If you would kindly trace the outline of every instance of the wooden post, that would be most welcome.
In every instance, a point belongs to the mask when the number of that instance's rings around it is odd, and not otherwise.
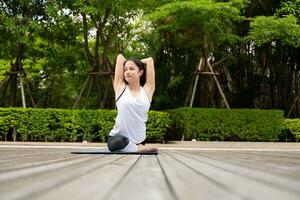
[[[287,116],[287,118],[289,118],[292,111],[294,107],[300,96],[300,91],[299,91],[295,99],[294,100],[293,105],[291,107]]]
[[[17,140],[17,133],[15,125],[13,125],[13,141],[16,142]]]
[[[214,73],[212,68],[208,60],[207,59],[207,63],[210,70],[213,74],[212,73],[215,82],[216,82],[218,89],[224,101],[227,108],[230,109],[229,105],[224,94],[222,89],[216,76]]]
[[[24,91],[23,76],[23,73],[21,73],[20,76],[20,87],[21,91],[22,101],[23,108],[26,108],[25,94]]]
[[[192,93],[192,95],[189,107],[192,108],[194,99],[197,86],[199,77],[199,73],[198,74],[197,72],[196,77]],[[200,58],[200,61],[197,68],[198,72],[199,72],[200,72],[202,64],[202,58]]]
[[[33,97],[31,93],[30,87],[28,81],[27,83],[28,93],[31,101],[34,108],[36,107]]]
[[[75,104],[73,105],[73,109],[75,109],[77,105],[78,104],[84,90],[87,84],[90,79],[90,75],[89,74],[85,82],[84,83],[84,84],[78,96],[77,97]]]
[[[88,90],[86,96],[88,97],[90,94],[92,86],[93,81],[93,77],[91,77]],[[86,103],[83,107],[83,109],[85,109],[88,103]]]

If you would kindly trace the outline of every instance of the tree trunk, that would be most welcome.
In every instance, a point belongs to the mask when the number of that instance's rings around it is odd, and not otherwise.
[[[5,99],[6,94],[9,83],[9,79],[10,78],[6,79],[4,83],[3,82],[4,87],[1,100],[0,105],[2,107],[6,106],[4,105]]]
[[[17,83],[18,73],[22,70],[22,60],[24,53],[25,49],[25,45],[23,44],[19,44],[18,47],[16,54],[16,60],[14,64],[12,64],[11,68],[11,72],[9,77],[10,87],[10,104],[8,104],[12,107],[16,107],[17,106],[16,99],[17,87]]]
[[[10,101],[9,106],[12,107],[16,107],[16,100],[17,84],[17,79],[18,73],[15,71],[19,71],[16,69],[16,65],[14,63],[14,67],[13,65],[11,71],[12,71],[9,78],[10,88]]]
[[[89,49],[88,32],[88,25],[87,18],[85,13],[81,13],[83,20],[84,47],[87,57],[88,60],[91,67],[91,72],[96,73],[92,75],[89,75],[92,80],[93,78],[96,85],[97,102],[98,102],[97,106],[101,107],[99,108],[104,108],[106,100],[107,100],[108,92],[109,90],[108,85],[105,81],[103,90],[101,90],[100,84],[100,76],[99,78],[100,70],[101,66],[105,66],[105,60],[107,57],[109,39],[111,34],[109,35],[105,38],[104,28],[106,23],[107,23],[111,10],[110,8],[107,8],[103,17],[103,19],[100,19],[99,17],[91,15],[91,19],[93,24],[97,31],[96,32],[96,40],[94,48],[94,55],[92,55]],[[102,55],[102,57],[100,57],[99,49],[100,45],[100,40],[104,49]],[[81,91],[79,97],[76,101],[73,107],[73,109],[77,105],[81,95],[85,88],[85,86],[84,86]],[[101,100],[101,91],[105,94],[102,95],[103,98]],[[113,28],[114,26],[114,22],[112,26]]]

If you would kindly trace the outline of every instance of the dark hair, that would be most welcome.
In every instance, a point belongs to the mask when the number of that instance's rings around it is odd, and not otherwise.
[[[143,73],[140,78],[140,85],[143,86],[144,86],[144,85],[146,81],[146,64],[144,63],[140,60],[136,58],[133,57],[129,58],[124,62],[124,67],[127,61],[131,61],[135,63],[139,69],[139,70],[143,70]]]

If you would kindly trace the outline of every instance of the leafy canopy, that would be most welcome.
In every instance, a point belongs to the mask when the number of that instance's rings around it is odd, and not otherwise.
[[[292,14],[281,17],[275,16],[260,16],[253,18],[250,24],[250,30],[249,37],[256,42],[257,45],[260,45],[274,41],[281,41],[285,44],[294,47],[300,47],[300,25],[298,20],[296,16]]]
[[[160,7],[154,12],[147,17],[156,23],[160,30],[175,32],[177,34],[183,33],[183,38],[187,38],[192,44],[191,39],[197,43],[196,46],[202,47],[208,44],[208,45],[213,46],[219,42],[236,42],[239,38],[234,32],[235,24],[243,20],[244,18],[241,14],[241,10],[248,1],[242,1],[218,2],[211,0],[192,0],[188,1],[178,1],[166,4]]]

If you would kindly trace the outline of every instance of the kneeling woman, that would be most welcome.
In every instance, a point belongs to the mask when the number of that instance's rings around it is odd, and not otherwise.
[[[148,117],[147,112],[149,111],[150,105],[155,88],[155,79],[154,62],[151,57],[140,60],[133,58],[126,59],[119,53],[116,63],[114,83],[113,84],[115,93],[117,110],[118,112],[114,126],[109,135],[107,147],[110,151],[133,152],[157,152],[157,148],[145,146],[146,134],[146,122]]]

